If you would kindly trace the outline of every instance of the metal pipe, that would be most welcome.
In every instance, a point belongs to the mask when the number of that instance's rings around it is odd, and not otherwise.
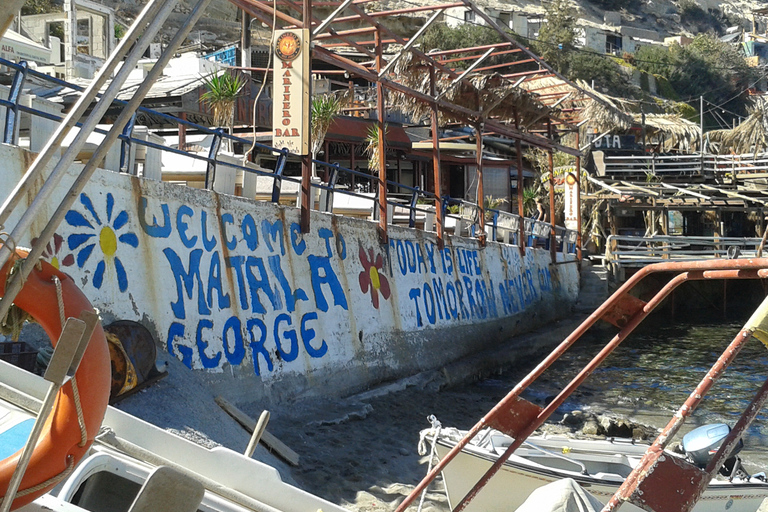
[[[162,2],[155,0],[161,6],[139,40],[133,48],[115,77],[80,129],[72,143],[51,172],[30,206],[22,215],[9,236],[14,240],[19,240],[28,232],[40,209],[49,202],[52,195],[58,188],[59,183],[67,172],[91,133],[107,110],[119,92],[123,83],[138,62],[142,55],[175,7],[177,0]],[[4,225],[20,200],[25,197],[33,182],[44,169],[41,164],[50,160],[54,151],[60,144],[66,134],[59,128],[42,152],[47,155],[47,160],[38,158],[19,182],[0,211],[0,225]],[[7,243],[0,247],[0,266],[5,265],[12,251]],[[105,140],[98,149],[112,145]],[[73,125],[78,119],[71,119]],[[72,117],[68,116],[65,123]]]
[[[37,157],[0,208],[0,225],[5,225],[14,208],[25,197],[29,188],[36,181],[38,174],[44,170],[70,129],[77,123],[96,97],[101,88],[111,75],[114,69],[127,53],[138,38],[146,24],[155,17],[164,3],[160,0],[154,0],[147,4],[134,23],[123,38],[113,54],[109,57],[89,86],[83,92],[68,114],[42,149]]]
[[[736,357],[745,344],[751,337],[756,327],[762,323],[768,311],[768,297],[762,304],[745,326],[737,335],[711,368],[646,452],[640,461],[606,505],[602,511],[609,512],[619,508],[622,503],[631,496],[644,479],[648,470],[653,466],[664,453],[664,449],[680,429],[686,420],[695,410],[702,401],[704,396],[722,375],[727,367]],[[720,448],[715,458],[709,462],[706,471],[711,474],[717,471],[736,440],[736,435],[732,432]],[[756,322],[752,322],[759,313],[763,317]],[[739,422],[741,432],[745,427],[741,418]],[[724,450],[726,444],[731,445],[729,451]],[[755,416],[758,411],[751,411]],[[758,398],[766,399],[758,394]],[[705,484],[710,483],[707,478]]]
[[[515,440],[459,503],[452,512],[461,512],[529,435],[544,423],[565,401],[619,345],[675,288],[689,280],[706,280],[715,277],[702,271],[695,271],[682,273],[670,280],[643,308],[641,313],[634,316],[626,325],[577,375],[538,415],[535,420],[516,436]],[[695,408],[709,389],[713,383],[735,356],[737,352],[723,365],[719,365],[716,373],[709,374],[691,396],[681,410],[685,410],[686,406]],[[723,272],[720,276],[733,279],[756,278],[757,271],[750,275],[731,270]],[[496,406],[483,420],[489,420],[496,414],[500,413],[505,410]],[[684,420],[680,420],[680,424],[675,431],[681,426]],[[672,438],[673,433],[664,439]],[[664,437],[663,432],[658,439]],[[764,303],[768,304],[768,297]],[[692,412],[691,408],[688,413]]]
[[[386,67],[378,72],[378,76],[385,76],[389,71],[400,59],[418,40],[429,27],[445,10],[440,10],[433,13],[433,14],[421,28],[408,41],[394,58],[387,63]],[[380,34],[376,36],[380,39]]]
[[[386,106],[384,96],[384,90],[381,82],[376,82],[377,97],[378,165],[378,184],[379,234],[382,243],[386,244],[388,240],[387,182],[386,151],[386,128],[385,124],[386,114]],[[381,30],[377,28],[375,35],[376,71],[380,76],[383,62],[383,50],[381,42]]]
[[[403,512],[443,469],[477,434],[481,430],[487,426],[488,419],[493,417],[500,411],[508,408],[527,387],[532,383],[574,343],[606,313],[612,309],[624,295],[646,277],[654,273],[680,271],[701,271],[704,279],[729,277],[739,279],[754,277],[746,271],[754,271],[758,277],[768,276],[768,259],[751,259],[749,260],[721,260],[686,262],[673,262],[653,264],[643,268],[629,279],[586,319],[538,365],[524,378],[485,416],[470,430],[467,434],[432,470],[411,492],[398,507],[396,512]],[[669,294],[675,288],[671,287]]]
[[[77,177],[60,204],[39,236],[38,241],[32,248],[20,269],[6,286],[6,292],[0,301],[0,319],[5,317],[15,297],[21,289],[26,278],[31,273],[35,263],[41,256],[46,245],[80,192],[87,183],[99,163],[107,153],[111,145],[119,136],[123,127],[131,117],[164,69],[176,50],[186,38],[189,32],[202,15],[211,0],[199,0],[168,46],[123,109],[102,143]],[[163,12],[172,10],[177,0],[169,0],[164,5]],[[158,22],[162,27],[164,19]],[[49,184],[48,180],[41,191]]]
[[[451,90],[459,83],[463,80],[472,72],[486,59],[493,53],[494,49],[489,49],[478,59],[474,62],[460,75],[451,82],[435,99],[438,100],[440,99]]]
[[[483,124],[481,123],[476,126],[476,163],[477,187],[476,202],[478,209],[478,226],[479,232],[477,236],[482,246],[486,243],[485,224],[484,192],[483,179]]]
[[[355,0],[344,0],[334,12],[329,15],[326,19],[322,21],[318,27],[314,30],[313,35],[316,36],[320,34],[326,30],[330,24]]]

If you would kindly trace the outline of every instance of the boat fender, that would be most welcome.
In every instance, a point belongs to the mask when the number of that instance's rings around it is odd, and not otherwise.
[[[44,426],[11,508],[15,510],[29,503],[52,488],[70,473],[87,452],[100,428],[109,400],[111,373],[108,347],[102,327],[99,323],[94,330],[75,376],[58,391],[54,407]],[[81,312],[94,310],[87,298],[70,277],[59,271],[47,262],[41,261],[30,274],[14,301],[15,305],[28,313],[44,330],[55,347],[67,317],[79,317]],[[21,449],[0,461],[0,502],[5,495],[21,453]],[[4,295],[10,272],[28,253],[18,248],[0,272],[0,295]]]

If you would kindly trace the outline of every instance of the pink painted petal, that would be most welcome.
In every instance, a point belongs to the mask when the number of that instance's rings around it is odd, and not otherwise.
[[[372,301],[374,308],[378,309],[379,307],[379,303],[378,294],[375,288],[371,287],[371,295]]]
[[[371,287],[370,274],[365,271],[359,274],[359,281],[362,293],[367,293],[369,286],[373,289],[372,285]]]
[[[383,258],[381,254],[378,254],[375,259],[375,263],[376,268],[381,269],[383,265]]]
[[[380,272],[379,276],[380,286],[379,290],[381,294],[385,300],[389,299],[391,291],[387,278],[382,274]]]
[[[74,264],[75,260],[73,254],[68,254],[62,261],[62,265],[65,266],[71,266]]]
[[[55,253],[57,254],[61,249],[63,242],[63,238],[60,234],[55,233],[53,237]]]
[[[369,270],[371,264],[366,255],[365,251],[362,246],[360,246],[359,251],[359,256],[361,263],[366,270]]]

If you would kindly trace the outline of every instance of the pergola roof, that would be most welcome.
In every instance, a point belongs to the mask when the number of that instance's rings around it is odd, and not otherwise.
[[[482,125],[485,133],[516,139],[537,147],[554,149],[575,155],[579,150],[558,143],[561,133],[575,130],[579,112],[587,102],[602,101],[592,90],[569,81],[526,47],[517,42],[470,0],[434,5],[384,11],[367,10],[374,4],[366,0],[329,2],[330,7],[341,6],[323,21],[313,16],[307,27],[313,31],[313,58],[373,83],[378,82],[393,95],[391,99],[418,119],[431,112],[433,105],[437,107],[441,122],[477,126]],[[424,53],[415,44],[423,28],[408,40],[386,24],[392,19],[423,13],[431,17],[424,23],[424,28],[448,8],[464,7],[473,11],[492,30],[497,31],[505,42],[492,45]],[[260,21],[278,29],[295,28],[305,26],[301,21],[258,0],[229,0]],[[299,16],[302,12],[301,3],[284,0],[277,5],[291,9]],[[371,59],[359,64],[346,57],[350,49]],[[376,61],[377,54],[382,57],[381,72],[377,72]],[[389,44],[398,49],[397,53],[384,54]],[[435,75],[434,94],[430,80],[430,72]],[[483,64],[493,56],[494,64]],[[606,104],[605,109],[614,109],[613,105]]]

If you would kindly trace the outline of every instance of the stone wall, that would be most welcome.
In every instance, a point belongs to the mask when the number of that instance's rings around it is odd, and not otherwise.
[[[524,258],[516,246],[493,243],[480,248],[475,240],[453,237],[440,249],[432,233],[392,227],[388,244],[381,244],[376,223],[313,212],[310,233],[301,234],[297,209],[99,170],[65,217],[44,257],[73,276],[103,316],[105,324],[115,320],[136,320],[150,329],[161,349],[196,371],[206,372],[215,390],[237,400],[283,399],[311,395],[343,395],[378,383],[432,369],[568,314],[579,290],[576,264],[551,265],[548,250],[528,250]],[[31,158],[23,149],[0,145],[3,190],[10,191]],[[44,225],[42,217],[27,238],[16,242],[26,246]]]

